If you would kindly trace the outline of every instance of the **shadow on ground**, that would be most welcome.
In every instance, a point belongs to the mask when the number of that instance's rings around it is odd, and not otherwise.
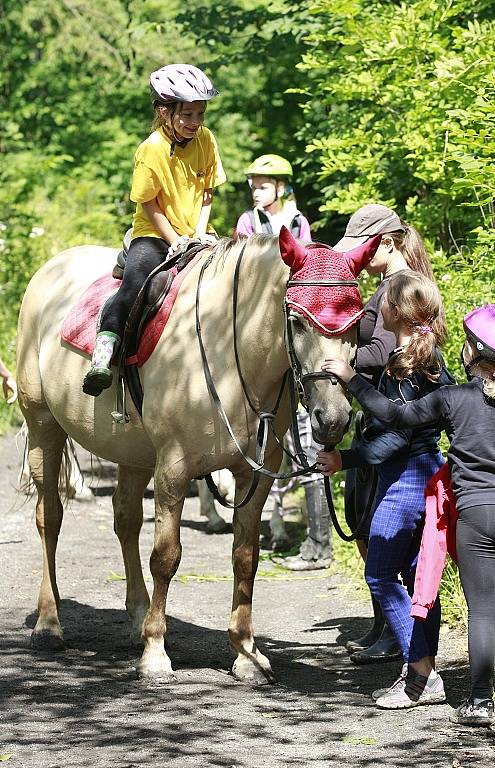
[[[253,756],[260,747],[279,756],[272,765],[299,766],[314,764],[310,757],[304,762],[295,747],[301,729],[309,730],[311,743],[330,760],[341,754],[348,724],[342,714],[351,705],[362,723],[354,745],[375,739],[382,715],[369,705],[368,697],[377,682],[377,670],[351,666],[337,644],[353,630],[362,631],[365,623],[351,616],[325,622],[325,629],[338,628],[337,640],[315,644],[307,631],[307,642],[288,642],[268,636],[259,638],[260,647],[271,657],[279,685],[253,689],[235,682],[227,671],[232,659],[225,632],[169,617],[169,650],[177,671],[178,683],[156,688],[141,684],[135,679],[134,666],[138,653],[127,641],[127,619],[124,611],[98,608],[65,599],[60,607],[66,634],[67,650],[55,656],[35,653],[27,648],[28,632],[6,633],[0,639],[1,668],[0,709],[8,715],[9,729],[19,749],[40,750],[45,754],[59,755],[61,739],[67,750],[83,750],[83,758],[98,750],[107,750],[117,743],[130,753],[122,766],[160,764],[165,757],[175,765],[251,766]],[[396,750],[394,768],[410,768],[413,753],[415,765],[444,767],[447,747],[438,746],[438,731],[432,732],[429,724],[418,723],[413,738],[405,735]],[[468,679],[466,666],[443,670],[446,687],[453,692],[451,704],[456,705]],[[462,735],[464,748],[491,748],[495,743],[495,734],[477,731]],[[376,766],[376,756],[359,755],[359,766]],[[38,730],[27,727],[36,711]],[[26,616],[26,627],[34,626],[35,614]],[[386,664],[378,672],[393,674]],[[452,743],[455,735],[444,725]]]

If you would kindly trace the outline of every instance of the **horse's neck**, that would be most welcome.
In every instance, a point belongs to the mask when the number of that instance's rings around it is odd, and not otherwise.
[[[259,247],[250,244],[246,249],[240,271],[238,314],[236,324],[239,347],[239,356],[248,387],[262,403],[265,398],[271,399],[288,367],[288,360],[284,342],[284,328],[283,303],[289,271],[280,258],[277,239],[275,237],[270,244]]]

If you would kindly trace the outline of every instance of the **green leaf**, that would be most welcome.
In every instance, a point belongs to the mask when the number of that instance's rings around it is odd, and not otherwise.
[[[126,576],[118,573],[114,571],[110,571],[110,572],[107,576],[106,581],[126,581]]]
[[[365,736],[355,736],[350,735],[344,736],[341,740],[345,743],[360,745],[360,744],[372,746],[377,745],[377,740],[373,738]]]

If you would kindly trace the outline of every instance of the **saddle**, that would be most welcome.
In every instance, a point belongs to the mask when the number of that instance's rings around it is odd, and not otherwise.
[[[141,288],[127,320],[124,332],[124,336],[119,352],[119,375],[126,383],[135,406],[140,415],[142,414],[143,393],[139,376],[137,352],[145,326],[158,312],[169,292],[175,278],[183,270],[208,246],[195,239],[189,241],[182,246],[169,258],[156,267],[147,277]],[[112,276],[117,279],[122,279],[129,247],[131,230],[128,230],[124,238],[122,250],[118,254],[116,263],[112,272]]]
[[[121,280],[123,276],[125,265],[132,237],[132,228],[129,228],[126,232],[123,239],[122,247],[121,251],[117,254],[116,263],[113,268],[112,273],[112,277]]]

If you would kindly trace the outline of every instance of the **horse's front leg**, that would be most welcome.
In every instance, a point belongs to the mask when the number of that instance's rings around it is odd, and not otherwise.
[[[143,495],[152,474],[151,470],[145,470],[119,465],[118,483],[112,499],[114,511],[114,529],[119,539],[122,549],[126,578],[126,607],[131,623],[130,635],[132,644],[140,644],[142,637],[143,620],[149,608],[150,602],[143,576],[139,548],[139,537],[143,519]]]
[[[168,463],[166,470],[158,455],[154,484],[155,506],[155,529],[154,544],[150,560],[150,567],[154,584],[151,604],[143,624],[143,632],[144,652],[137,666],[138,677],[153,680],[159,683],[171,682],[175,680],[170,659],[165,650],[166,626],[166,603],[169,585],[180,563],[182,547],[180,541],[180,521],[184,500],[190,479],[186,474],[182,462]]]
[[[233,522],[234,536],[232,559],[234,574],[234,582],[232,612],[229,627],[229,636],[231,647],[238,654],[231,670],[235,678],[241,681],[253,684],[264,684],[276,682],[268,658],[258,650],[254,637],[252,622],[252,599],[255,575],[258,567],[261,512],[269,492],[271,484],[271,478],[261,477],[257,490],[250,502],[245,506],[235,510]],[[250,482],[250,478],[236,476],[236,502],[240,500],[245,494]],[[280,456],[266,466],[278,468],[280,461]]]

